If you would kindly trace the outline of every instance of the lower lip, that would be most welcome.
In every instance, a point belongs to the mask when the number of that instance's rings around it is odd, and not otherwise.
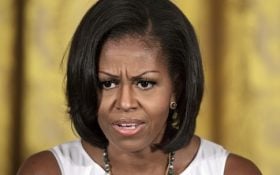
[[[121,127],[117,125],[113,125],[113,128],[120,134],[124,136],[133,136],[140,132],[144,127],[144,124],[140,124],[138,125],[134,128],[133,129],[131,128]]]

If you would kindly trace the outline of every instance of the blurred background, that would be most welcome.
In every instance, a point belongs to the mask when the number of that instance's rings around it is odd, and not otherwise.
[[[206,88],[202,106],[197,125],[197,134],[203,137],[224,145],[228,150],[253,160],[265,175],[277,175],[280,171],[280,55],[280,0],[175,0],[174,1],[189,18],[197,32],[203,57],[206,79]],[[80,1],[52,0],[0,0],[0,156],[0,172],[4,175],[16,174],[19,164],[30,155],[38,151],[46,149],[63,142],[77,138],[69,122],[64,94],[65,66],[62,61],[72,35],[81,18],[86,11],[95,1],[91,0]]]

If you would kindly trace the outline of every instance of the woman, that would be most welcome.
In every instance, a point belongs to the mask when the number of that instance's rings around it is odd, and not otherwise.
[[[36,154],[27,159],[18,172],[19,175],[29,174],[86,174],[90,175],[103,174],[124,175],[129,174],[184,175],[261,174],[254,164],[238,155],[230,154],[220,146],[194,135],[195,123],[203,93],[203,72],[198,43],[193,29],[190,23],[183,14],[174,4],[167,0],[99,0],[86,14],[74,34],[70,49],[67,68],[67,98],[71,119],[82,140],[70,142]]]

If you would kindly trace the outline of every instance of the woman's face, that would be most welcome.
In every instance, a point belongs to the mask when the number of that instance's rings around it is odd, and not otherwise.
[[[164,132],[169,111],[169,105],[171,101],[174,101],[174,97],[171,80],[168,71],[166,63],[160,48],[157,44],[144,42],[141,38],[131,37],[127,36],[117,40],[109,40],[104,44],[100,55],[99,70],[98,75],[100,87],[100,106],[98,110],[98,121],[101,128],[109,142],[109,146],[122,150],[131,152],[140,151],[153,145],[160,142]]]

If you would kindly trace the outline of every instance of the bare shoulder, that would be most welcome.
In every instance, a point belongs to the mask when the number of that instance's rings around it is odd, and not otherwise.
[[[60,172],[59,167],[55,158],[51,152],[49,151],[42,151],[31,156],[25,160],[19,169],[17,173],[17,175],[60,175]]]
[[[262,173],[260,171],[253,162],[247,159],[240,156],[234,154],[230,154],[227,160],[225,170],[225,175],[261,175]]]

